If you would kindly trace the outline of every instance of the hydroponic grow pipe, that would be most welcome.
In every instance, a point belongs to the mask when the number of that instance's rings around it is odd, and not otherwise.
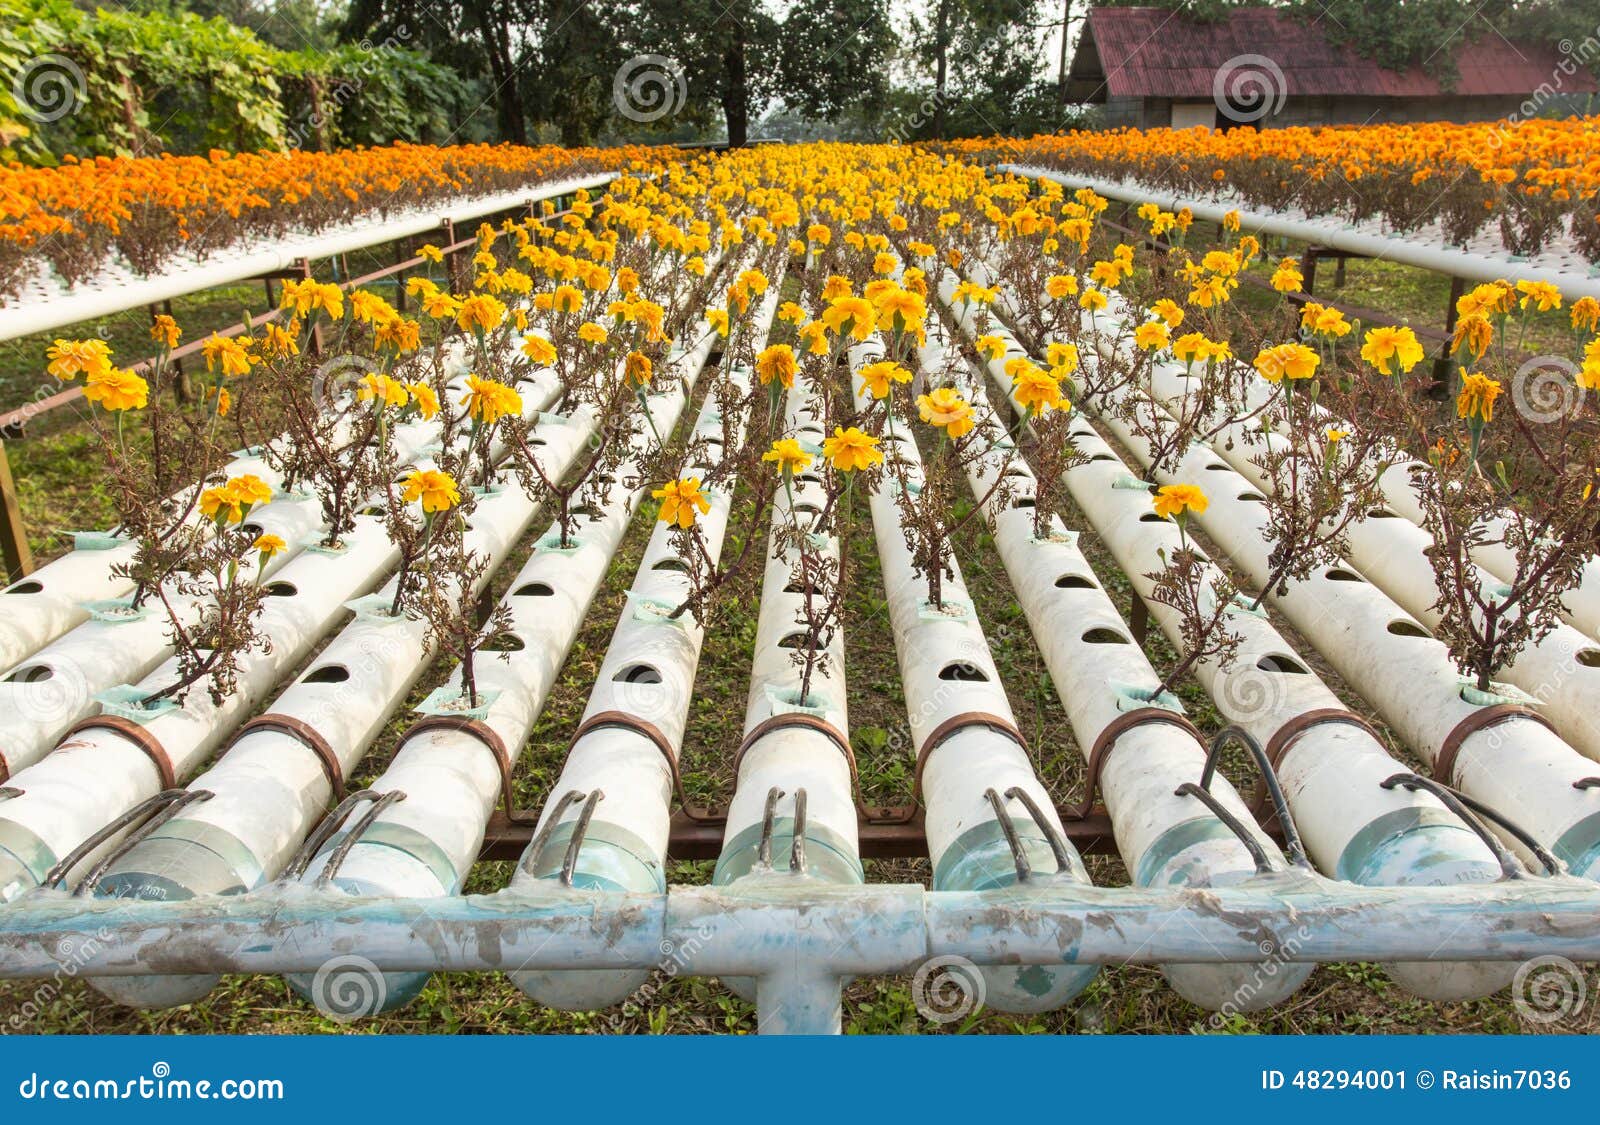
[[[74,723],[93,711],[97,692],[146,678],[171,652],[168,617],[156,604],[148,604],[138,613],[130,612],[126,598],[87,605],[94,618],[79,625],[12,670],[0,684],[0,702],[9,706],[12,716],[0,723],[0,765],[13,771],[29,766],[51,751]],[[260,573],[263,580],[283,569],[322,533],[322,507],[313,495],[281,495],[250,514],[249,524],[281,537],[287,546]],[[197,619],[212,601],[212,594],[200,584],[190,585],[173,582],[168,585],[168,598],[186,623]],[[438,433],[438,421],[417,421],[396,427],[397,451],[413,457]],[[560,389],[552,371],[538,371],[524,403],[526,415],[553,400]],[[267,470],[261,479],[275,487],[282,482],[277,473]],[[250,573],[259,565],[254,557],[241,561],[241,570]],[[465,383],[455,385],[453,398],[466,394]]]
[[[1268,589],[1267,596],[1340,673],[1433,768],[1436,778],[1485,802],[1538,837],[1578,875],[1600,875],[1600,792],[1577,785],[1594,772],[1593,766],[1542,720],[1523,711],[1473,704],[1463,698],[1459,676],[1444,647],[1374,585],[1344,565],[1318,567],[1307,580],[1289,584],[1286,594]],[[1196,521],[1256,583],[1266,579],[1270,538],[1255,488],[1204,447],[1195,447],[1163,482],[1205,480],[1210,506]],[[1109,412],[1101,418],[1146,465],[1144,444]],[[1517,840],[1506,838],[1528,861],[1534,859]],[[1147,399],[1141,409],[1160,409]]]
[[[346,894],[378,893],[403,898],[427,899],[456,893],[479,853],[487,823],[587,610],[645,490],[618,483],[618,493],[597,512],[577,518],[576,546],[562,547],[559,524],[547,531],[502,602],[513,615],[511,634],[521,646],[500,659],[478,662],[478,690],[492,694],[476,726],[424,722],[407,734],[386,772],[371,786],[376,793],[405,792],[407,798],[384,808],[349,848],[332,884]],[[718,336],[705,331],[687,346],[688,332],[673,349],[683,376],[665,391],[649,395],[650,414],[664,434],[674,428]],[[632,430],[624,436],[634,454],[612,471],[616,482],[631,482],[643,475],[639,459],[654,446],[654,436],[642,418],[635,418]],[[385,1009],[408,1003],[426,983],[427,973],[388,977],[383,983]],[[344,833],[333,836],[308,869],[307,879],[315,878],[333,850],[347,844]],[[771,286],[762,310],[769,325],[778,287]],[[306,995],[316,981],[291,977],[291,984]],[[337,989],[341,973],[325,977],[324,986]],[[363,818],[359,809],[350,818],[346,832]]]
[[[101,285],[76,285],[68,292],[40,300],[0,308],[0,342],[167,301],[178,297],[287,270],[302,259],[318,260],[439,230],[445,221],[463,222],[584,189],[603,186],[616,177],[613,172],[569,179],[465,201],[445,208],[392,219],[370,219],[321,235],[281,241],[267,248],[240,251],[202,263],[168,269],[161,276],[152,278],[108,277]]]
[[[1406,768],[1388,754],[1381,740],[1326,687],[1264,616],[1239,613],[1230,624],[1241,642],[1235,665],[1223,673],[1207,660],[1193,670],[1228,721],[1239,724],[1270,752],[1311,858],[1326,872],[1352,881],[1382,885],[1496,880],[1502,871],[1484,842],[1430,794],[1382,784]],[[1126,488],[1131,480],[1119,458],[1080,417],[1072,423],[1073,441],[1091,462],[1068,471],[1065,484],[1101,534],[1168,638],[1182,651],[1183,641],[1179,617],[1169,606],[1148,599],[1152,584],[1144,575],[1158,570],[1180,543],[1174,525],[1154,517],[1146,490]],[[1393,977],[1412,993],[1439,1000],[1485,995],[1504,985],[1508,970],[1498,966],[1433,961],[1386,966]],[[1008,355],[987,364],[992,380],[1009,394],[1004,365],[1011,356],[1025,354],[1004,323],[991,323],[988,329],[1006,342]],[[976,331],[972,309],[960,318],[968,333]],[[948,275],[941,291],[948,297],[955,283]]]
[[[721,885],[781,879],[796,883],[860,884],[866,878],[860,861],[854,758],[849,742],[843,629],[835,626],[807,683],[794,654],[807,643],[806,592],[794,585],[803,554],[791,541],[780,550],[780,535],[790,527],[808,528],[827,504],[820,462],[793,477],[790,487],[779,485],[775,495],[755,641],[743,739],[735,758],[736,780],[712,883]],[[723,983],[758,1007],[758,1029],[836,1033],[841,1022],[838,981],[816,981],[803,1005],[753,978],[727,977]],[[820,459],[823,414],[806,389],[796,385],[786,397],[784,431]],[[836,574],[843,551],[836,533],[808,529],[809,550],[825,572]],[[827,598],[826,589],[812,596]]]
[[[895,476],[904,475],[906,488],[918,493],[924,478],[920,456],[905,419],[893,419],[884,439],[884,459],[903,462],[870,496],[869,504],[913,743],[918,747],[915,780],[925,809],[925,830],[936,890],[1004,888],[1027,882],[1089,883],[1089,876],[1064,833],[1051,796],[1038,779],[954,555],[942,580],[942,608],[929,603],[926,580],[917,573],[907,541]],[[1093,980],[1093,968],[1058,966],[1042,971],[995,965],[984,968],[986,1003],[1000,1011],[1047,1012],[1067,1003]],[[883,344],[874,338],[848,349],[848,363],[857,404],[866,405],[868,392],[855,373],[884,356]]]
[[[1431,246],[1407,238],[1363,232],[1346,225],[1296,218],[1280,213],[1258,211],[1198,200],[1183,200],[1171,193],[1025,165],[1001,164],[999,170],[1030,178],[1051,180],[1069,187],[1087,187],[1108,198],[1133,203],[1172,198],[1172,210],[1186,205],[1198,219],[1220,223],[1228,212],[1238,212],[1242,230],[1298,240],[1478,282],[1489,282],[1509,277],[1553,283],[1570,298],[1589,296],[1600,298],[1600,278],[1442,246]]]
[[[669,616],[693,592],[686,561],[674,541],[674,526],[658,520],[648,542],[565,761],[529,844],[510,881],[513,888],[544,881],[580,890],[664,892],[668,836],[685,728],[705,632],[691,614]],[[643,984],[649,973],[596,971],[558,974],[513,973],[512,982],[540,1003],[563,1010],[594,1010],[621,1003]],[[677,475],[704,481],[728,454],[727,439],[738,445],[743,439],[744,419],[723,419],[714,394],[708,395],[687,447],[696,460]],[[696,516],[708,566],[720,559],[731,506],[731,489],[709,491],[710,510]],[[743,396],[750,386],[751,372],[735,366],[725,375]]]

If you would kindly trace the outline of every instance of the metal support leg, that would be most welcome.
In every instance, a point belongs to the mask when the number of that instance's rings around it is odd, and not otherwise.
[[[836,1035],[842,1031],[841,982],[839,978],[813,972],[797,965],[759,978],[757,985],[757,1030],[760,1035],[775,1034]]]
[[[0,553],[3,557],[8,583],[18,581],[34,570],[34,562],[22,518],[19,501],[3,440],[0,440]]]

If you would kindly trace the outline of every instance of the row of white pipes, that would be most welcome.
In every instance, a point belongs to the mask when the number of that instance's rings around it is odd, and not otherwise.
[[[1265,617],[1240,610],[1228,622],[1241,641],[1234,665],[1223,670],[1212,660],[1201,661],[1191,670],[1225,717],[1268,747],[1288,723],[1307,724],[1282,750],[1276,769],[1311,859],[1330,876],[1373,885],[1412,885],[1494,880],[1502,873],[1489,848],[1431,795],[1381,784],[1405,767],[1389,755],[1379,738],[1344,706]],[[1150,600],[1151,578],[1181,544],[1176,525],[1154,514],[1147,490],[1127,487],[1131,474],[1117,455],[1081,417],[1073,420],[1071,439],[1090,460],[1066,473],[1066,486],[1175,647],[1182,651],[1181,617],[1170,606]],[[1389,966],[1391,973],[1412,992],[1438,1000],[1487,994],[1505,983],[1507,969],[1497,966],[1428,963]],[[1005,362],[1026,354],[1004,325],[991,322],[986,330],[1007,342],[1007,354],[988,363],[989,375],[1003,394],[1011,393]],[[1102,781],[1115,822],[1117,813],[1110,772],[1119,758],[1111,754]],[[975,309],[952,308],[969,335],[975,335]],[[1070,714],[1086,706],[1080,695],[1062,690]],[[1100,644],[1106,653],[1138,652],[1132,645]],[[940,288],[947,302],[953,293],[955,279],[947,273]],[[1272,989],[1258,986],[1249,993],[1273,1004]],[[1109,657],[1097,653],[1088,658],[1092,669]],[[1273,987],[1294,987],[1298,982],[1274,978]],[[1035,625],[1036,638],[1058,636]],[[1130,856],[1129,871],[1136,874],[1139,866]],[[1025,584],[1013,578],[1020,596]],[[1254,826],[1247,813],[1238,819]]]
[[[1266,595],[1428,763],[1436,764],[1458,726],[1491,701],[1473,702],[1463,695],[1463,680],[1443,646],[1416,620],[1437,621],[1432,570],[1422,553],[1430,541],[1408,520],[1376,516],[1351,531],[1357,562],[1322,567],[1282,595],[1271,589]],[[1567,626],[1559,626],[1549,639],[1526,650],[1506,673],[1548,708],[1555,729],[1538,718],[1513,713],[1456,741],[1456,750],[1441,780],[1485,802],[1530,831],[1578,875],[1600,874],[1600,787],[1591,787],[1596,727],[1584,697],[1592,697],[1596,671],[1582,656],[1594,648]],[[1199,483],[1213,503],[1198,521],[1258,585],[1268,576],[1266,514],[1257,489],[1269,483],[1252,459],[1264,436],[1234,425],[1206,446],[1190,448],[1179,467],[1158,483]],[[1175,362],[1156,362],[1151,379],[1153,393],[1175,403],[1190,381]],[[1127,343],[1122,323],[1104,313],[1084,315],[1098,352]],[[1149,448],[1111,410],[1101,416],[1123,444],[1148,461]],[[1506,842],[1529,861],[1538,861],[1522,842],[1503,832]],[[1248,466],[1254,481],[1232,471]],[[1082,362],[1099,363],[1100,356],[1088,352]],[[1163,409],[1147,399],[1139,409]]]
[[[458,893],[480,850],[488,822],[503,790],[502,767],[482,731],[425,726],[403,739],[389,767],[371,786],[375,793],[405,792],[405,798],[383,808],[350,845],[331,885],[348,894],[424,900]],[[626,439],[634,453],[612,472],[617,484],[608,502],[577,520],[576,545],[560,546],[559,525],[552,525],[502,601],[514,618],[509,634],[517,644],[503,660],[479,661],[479,690],[492,693],[479,722],[504,749],[507,772],[514,767],[590,604],[645,492],[627,485],[643,476],[639,461],[654,445],[653,431],[640,418]],[[656,428],[665,434],[675,427],[717,338],[707,331],[685,349],[681,378],[649,400]],[[392,975],[384,982],[385,1008],[409,1002],[426,983],[427,973]],[[754,337],[763,337],[776,309],[776,286],[771,287],[755,318]],[[348,843],[342,833],[332,836],[308,868],[307,878],[320,869],[333,851]],[[291,978],[298,991],[311,992],[318,984],[313,978]],[[559,825],[561,812],[581,815],[581,806],[545,814]],[[342,832],[350,832],[363,815],[356,809]],[[664,826],[660,833],[660,852],[665,853]],[[336,975],[325,986],[338,990]]]

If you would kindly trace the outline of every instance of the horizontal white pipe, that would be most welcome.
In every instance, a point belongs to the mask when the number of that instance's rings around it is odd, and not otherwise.
[[[465,201],[437,210],[417,210],[412,214],[391,219],[378,215],[320,235],[285,239],[263,248],[242,247],[214,260],[172,263],[158,277],[110,276],[124,271],[107,270],[104,279],[80,284],[44,298],[0,308],[0,341],[48,331],[218,287],[255,279],[264,274],[290,269],[301,259],[318,260],[439,230],[444,221],[465,222],[493,213],[553,198],[583,188],[596,188],[612,181],[614,173],[568,179]]]
[[[1479,282],[1488,282],[1510,277],[1548,282],[1557,285],[1570,299],[1586,295],[1600,298],[1600,278],[1444,246],[1432,246],[1404,237],[1363,232],[1335,222],[1302,219],[1278,213],[1249,210],[1220,203],[1181,198],[1164,191],[1019,164],[1001,164],[1001,170],[1036,179],[1047,179],[1072,187],[1088,187],[1107,198],[1136,203],[1171,198],[1171,209],[1188,206],[1196,218],[1219,223],[1228,212],[1238,212],[1242,231],[1284,237]]]

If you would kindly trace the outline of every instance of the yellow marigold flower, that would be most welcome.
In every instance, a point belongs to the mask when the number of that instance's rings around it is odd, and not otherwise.
[[[510,386],[493,379],[486,379],[470,373],[466,380],[469,390],[465,403],[468,415],[475,420],[484,424],[491,424],[508,415],[520,415],[522,408],[520,394]]]
[[[840,275],[834,274],[829,276],[824,285],[822,292],[822,298],[826,301],[832,301],[838,298],[852,295],[854,290],[850,280]]]
[[[1121,282],[1123,275],[1123,267],[1120,262],[1102,260],[1094,262],[1089,271],[1090,280],[1097,285],[1107,289],[1115,289]]]
[[[1005,341],[997,335],[981,335],[974,342],[974,346],[978,353],[991,361],[1000,360],[1005,356],[1007,349]]]
[[[217,413],[219,417],[226,417],[230,411],[232,398],[229,390],[225,387],[210,386],[206,388],[204,397],[208,400],[217,399]]]
[[[458,326],[463,330],[485,335],[497,328],[505,318],[507,311],[505,304],[497,298],[489,294],[475,294],[466,298],[462,301],[456,318]]]
[[[1562,307],[1562,294],[1559,288],[1553,284],[1541,281],[1519,280],[1514,288],[1523,295],[1518,303],[1525,310],[1531,301],[1539,312],[1557,310]]]
[[[1498,381],[1479,373],[1463,373],[1462,387],[1457,399],[1457,413],[1459,418],[1485,423],[1492,422],[1495,401],[1504,390]]]
[[[1307,379],[1314,376],[1320,359],[1319,355],[1312,349],[1302,344],[1290,342],[1263,349],[1256,356],[1253,364],[1257,372],[1268,381],[1275,384],[1286,379],[1292,381]]]
[[[1600,359],[1586,359],[1574,377],[1575,383],[1586,390],[1600,390]]]
[[[1222,221],[1222,225],[1225,230],[1236,232],[1240,230],[1241,226],[1241,216],[1239,211],[1235,209],[1225,213]]]
[[[1151,500],[1156,513],[1163,518],[1175,518],[1188,511],[1192,511],[1197,515],[1205,513],[1210,502],[1203,492],[1198,486],[1188,484],[1163,485]]]
[[[837,471],[852,472],[881,463],[883,455],[878,446],[878,440],[855,427],[844,429],[836,427],[833,436],[826,438],[823,444],[823,454]]]
[[[827,355],[830,349],[827,339],[827,326],[821,321],[811,321],[799,328],[798,335],[799,339],[804,346],[807,353],[815,355]]]
[[[959,438],[972,430],[975,424],[973,408],[954,388],[943,387],[917,397],[917,403],[922,420],[944,431],[950,439]]]
[[[357,386],[357,398],[361,401],[375,401],[380,409],[387,407],[404,407],[410,398],[403,383],[393,377],[379,373],[368,373]]]
[[[889,395],[892,383],[909,383],[912,378],[911,372],[893,361],[881,361],[863,366],[859,373],[867,390],[877,399],[883,399]]]
[[[424,312],[431,318],[439,320],[454,318],[460,310],[461,304],[454,296],[440,290],[434,290],[423,295],[422,300]]]
[[[377,348],[393,352],[397,354],[415,350],[420,346],[421,327],[419,322],[395,314],[390,318],[377,323],[374,333],[374,343]]]
[[[47,350],[47,372],[61,381],[71,381],[81,374],[103,373],[111,369],[111,350],[105,342],[98,339],[82,339],[76,340],[56,339]]]
[[[391,304],[378,294],[362,289],[350,293],[350,300],[352,317],[359,322],[368,323],[380,322],[396,318],[398,314]]]
[[[460,502],[461,496],[456,481],[448,472],[436,469],[413,469],[401,480],[401,497],[406,502],[421,501],[422,510],[426,514],[448,511]]]
[[[575,314],[579,312],[582,307],[584,298],[582,292],[572,285],[564,284],[557,287],[550,295],[551,308],[558,313]]]
[[[524,355],[534,364],[540,366],[551,366],[557,361],[557,350],[550,341],[539,335],[530,335],[524,338],[521,349]]]
[[[1303,286],[1304,278],[1300,270],[1297,260],[1293,258],[1284,258],[1278,265],[1271,278],[1271,284],[1274,289],[1280,292],[1289,293],[1299,292]]]
[[[1079,296],[1078,304],[1083,308],[1093,312],[1104,309],[1108,305],[1108,300],[1105,294],[1096,288],[1086,288]]]
[[[111,367],[104,371],[91,373],[88,377],[84,390],[84,398],[112,412],[133,409],[145,409],[148,399],[148,382],[133,371]]]
[[[165,350],[170,350],[176,347],[181,337],[181,331],[173,317],[165,314],[158,314],[153,320],[150,330],[151,339],[162,346]]]
[[[650,358],[640,351],[634,350],[629,352],[624,361],[624,374],[626,381],[637,387],[642,388],[649,385],[653,376],[653,364]]]
[[[875,310],[869,301],[859,297],[845,296],[833,300],[823,312],[822,321],[834,333],[842,336],[848,334],[859,340],[867,340],[876,328]]]
[[[1181,326],[1186,314],[1182,307],[1170,299],[1165,298],[1157,300],[1150,310],[1165,323],[1169,329],[1175,329]]]
[[[636,270],[626,266],[621,268],[616,272],[615,281],[618,291],[625,295],[631,294],[640,285],[640,278]]]
[[[1160,318],[1140,324],[1135,331],[1134,339],[1136,346],[1143,350],[1157,350],[1168,347],[1172,341],[1168,327]]]
[[[1047,296],[1052,299],[1059,300],[1076,294],[1079,288],[1077,278],[1071,275],[1063,275],[1057,274],[1047,278],[1045,287]]]
[[[1330,427],[1325,432],[1325,436],[1330,445],[1335,444],[1350,435],[1350,431],[1348,430]]]
[[[432,419],[440,409],[439,399],[433,387],[426,382],[420,380],[405,383],[405,388],[418,412],[425,419]]]
[[[728,311],[721,309],[709,309],[706,314],[706,320],[710,327],[720,335],[725,337],[729,335],[730,324]]]
[[[928,258],[933,256],[935,252],[935,247],[928,243],[921,241],[909,241],[907,246],[911,253],[921,258]]]
[[[258,552],[260,564],[264,565],[270,558],[286,549],[286,543],[282,538],[274,534],[264,533],[256,538],[251,547]]]
[[[279,307],[292,310],[296,317],[303,319],[317,311],[325,312],[332,320],[342,319],[344,312],[344,295],[336,284],[319,282],[308,279],[284,281]]]
[[[979,304],[988,305],[992,304],[998,296],[998,287],[983,287],[969,280],[964,280],[957,285],[953,294],[953,300],[957,303],[969,301]]]
[[[872,268],[874,273],[881,276],[893,273],[898,263],[895,255],[886,252],[877,254],[874,259]]]
[[[782,322],[786,322],[798,325],[804,322],[806,318],[806,314],[803,308],[793,301],[781,303],[777,313],[777,319]]]
[[[1592,332],[1600,325],[1600,302],[1592,297],[1586,296],[1580,298],[1572,304],[1569,311],[1571,326],[1574,330],[1586,330]]]
[[[1188,365],[1204,357],[1209,353],[1209,342],[1202,332],[1191,332],[1177,337],[1172,346],[1173,354]]]
[[[769,385],[775,378],[785,389],[793,386],[797,368],[797,361],[792,346],[785,344],[775,344],[764,349],[758,354],[756,364],[759,381],[763,385]]]
[[[608,333],[602,325],[588,320],[579,326],[578,335],[580,339],[593,344],[604,344],[608,338]]]
[[[687,529],[693,526],[699,514],[709,513],[711,505],[708,498],[702,493],[700,478],[688,477],[668,482],[662,488],[653,490],[652,497],[662,501],[658,518],[661,522]]]
[[[759,296],[765,293],[769,284],[767,277],[762,271],[755,269],[742,271],[738,277],[736,284],[755,296]]]
[[[777,439],[768,451],[763,454],[762,461],[776,464],[780,473],[791,475],[804,471],[812,462],[812,455],[806,452],[796,438]]]
[[[1066,403],[1057,380],[1033,363],[1026,363],[1019,367],[1013,376],[1012,396],[1019,405],[1035,414],[1043,414]]]
[[[1424,358],[1424,350],[1411,329],[1407,327],[1380,326],[1366,332],[1360,353],[1360,357],[1381,373],[1387,375],[1408,372]],[[1391,370],[1391,363],[1397,365],[1398,370]]]
[[[832,233],[831,228],[823,224],[815,223],[807,227],[806,235],[807,241],[819,246],[826,246],[831,243]]]
[[[264,355],[283,356],[295,356],[301,354],[297,338],[298,326],[291,323],[291,327],[287,329],[269,321],[263,327],[263,337],[260,349]]]
[[[1069,374],[1079,369],[1080,357],[1077,347],[1070,342],[1056,341],[1048,345],[1046,352],[1046,360],[1053,372],[1064,372]]]
[[[430,243],[420,247],[417,252],[419,258],[434,264],[440,264],[443,260],[443,251],[437,246]]]
[[[1456,354],[1463,346],[1476,359],[1481,359],[1493,342],[1494,330],[1488,318],[1481,313],[1459,318],[1452,334],[1450,349],[1450,354]]]
[[[878,327],[886,329],[905,331],[922,325],[926,318],[926,308],[924,298],[920,295],[902,288],[895,287],[880,293],[873,302],[878,310]]]
[[[220,371],[223,375],[231,377],[249,374],[251,367],[251,358],[246,347],[236,339],[221,337],[214,333],[201,345],[207,371]]]

